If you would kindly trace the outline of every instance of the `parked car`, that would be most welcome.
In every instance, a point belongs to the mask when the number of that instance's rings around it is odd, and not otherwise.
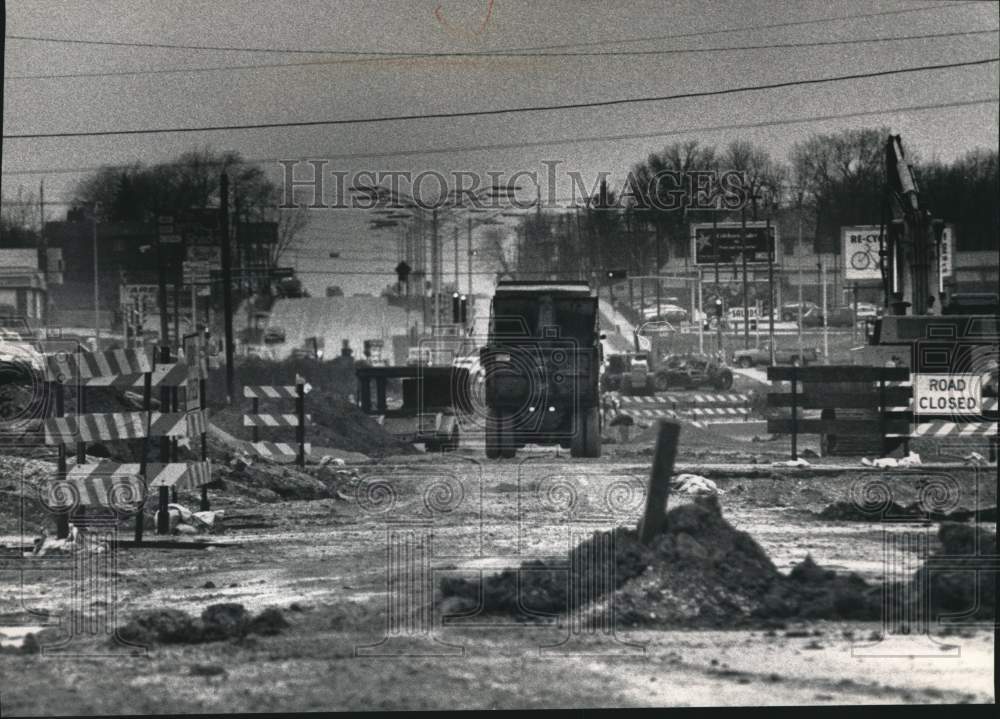
[[[733,382],[733,376],[730,369],[710,356],[709,355],[668,355],[661,358],[653,378],[655,391],[665,391],[672,388],[693,389],[700,387],[710,387],[719,391],[731,389]]]
[[[827,327],[853,327],[856,323],[856,317],[853,307],[840,307],[829,311],[827,319]]]
[[[799,303],[795,302],[781,304],[781,319],[784,321],[798,321],[799,311]],[[814,311],[820,318],[820,323],[822,322],[821,317],[821,309],[815,302],[805,301],[802,303],[803,313],[803,321],[805,324],[805,318],[809,312]]]
[[[18,381],[29,379],[32,372],[40,373],[44,371],[44,357],[36,347],[34,342],[22,338],[18,332],[7,329],[0,329],[0,376],[3,381]]]
[[[819,356],[818,350],[814,348],[803,348],[801,354],[797,348],[785,349],[776,347],[775,354],[775,363],[779,365],[786,364],[804,366],[817,361]],[[748,368],[758,365],[770,365],[770,342],[765,342],[758,348],[754,349],[738,350],[734,352],[733,359],[734,364],[744,368]]]

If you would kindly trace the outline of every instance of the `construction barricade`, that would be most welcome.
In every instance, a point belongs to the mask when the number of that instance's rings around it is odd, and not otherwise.
[[[155,488],[158,495],[157,534],[169,534],[168,507],[171,492],[202,489],[202,509],[207,509],[206,485],[211,481],[210,463],[205,460],[195,463],[177,462],[177,439],[184,443],[192,436],[206,432],[207,418],[203,407],[190,411],[153,411],[151,393],[154,386],[173,393],[176,410],[176,389],[188,383],[188,367],[180,362],[154,366],[144,350],[113,350],[102,352],[63,353],[46,357],[45,378],[54,396],[54,416],[44,420],[45,444],[58,446],[57,484],[73,496],[72,506],[57,514],[57,535],[62,538],[68,535],[70,514],[82,507],[122,512],[122,497],[132,497],[136,519],[136,541],[141,543],[143,527],[143,509],[149,493]],[[143,387],[143,411],[87,413],[87,389],[91,387]],[[86,457],[88,443],[142,439],[141,461],[137,463],[115,463]],[[146,441],[152,437],[161,437],[160,463],[148,464]],[[65,415],[64,387],[76,385],[77,414]],[[67,459],[67,444],[76,444],[75,461]]]
[[[243,397],[252,400],[252,413],[244,415],[243,425],[252,428],[252,440],[250,447],[254,453],[264,458],[285,457],[295,457],[298,466],[304,467],[307,455],[311,454],[311,445],[305,442],[305,426],[311,422],[311,416],[305,413],[305,395],[311,390],[311,386],[303,378],[296,376],[295,385],[269,386],[246,385],[243,389]],[[289,443],[260,441],[260,427],[269,428],[295,428],[297,448]],[[260,400],[280,401],[290,399],[295,400],[295,413],[272,414],[268,413],[260,413]]]

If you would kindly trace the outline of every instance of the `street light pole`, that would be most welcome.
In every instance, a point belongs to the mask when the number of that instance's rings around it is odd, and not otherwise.
[[[743,283],[743,310],[744,348],[749,350],[749,308],[748,285],[748,266],[746,254],[746,214],[745,207],[741,209],[741,242],[740,246],[741,250]]]
[[[467,285],[467,297],[469,302],[472,303],[473,289],[473,264],[472,233],[473,225],[472,218],[468,216],[467,237],[467,268],[468,272]]]
[[[100,326],[99,283],[98,237],[98,213],[99,203],[95,202],[92,207],[92,220],[94,280],[93,294],[94,304],[95,345],[95,351],[100,351],[100,343],[101,339]]]
[[[439,321],[440,313],[439,259],[438,226],[438,209],[435,207],[432,214],[432,256],[431,260],[432,268],[432,291],[434,296],[433,301],[433,308],[434,316],[432,322],[431,335],[436,337],[436,329]]]

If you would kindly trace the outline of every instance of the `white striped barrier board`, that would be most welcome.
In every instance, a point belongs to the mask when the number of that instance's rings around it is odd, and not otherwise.
[[[207,422],[204,411],[171,413],[149,412],[149,431],[146,430],[147,412],[132,412],[70,416],[44,419],[45,444],[66,444],[76,442],[88,442],[140,439],[147,437],[192,437],[206,431]]]
[[[311,386],[301,375],[296,375],[294,384],[270,386],[244,385],[243,396],[251,400],[252,406],[251,412],[243,414],[243,427],[252,427],[252,436],[251,449],[260,456],[265,457],[287,456],[283,449],[290,446],[285,443],[260,442],[259,428],[295,428],[297,450],[296,454],[298,466],[305,466],[306,456],[310,451],[305,441],[305,427],[311,424],[311,415],[305,414],[305,395],[311,390]],[[260,400],[295,400],[295,413],[260,413]]]
[[[243,418],[243,427],[299,427],[299,419],[297,415],[293,413],[291,414],[245,414]],[[305,426],[309,425],[311,421],[311,415],[306,414],[305,417]]]
[[[244,398],[268,399],[296,399],[298,396],[298,386],[303,387],[303,394],[308,394],[312,387],[307,383],[301,385],[265,386],[252,386],[248,385],[243,387],[243,394]]]
[[[297,444],[274,442],[267,442],[263,441],[248,443],[251,450],[259,456],[267,458],[274,457],[282,457],[297,458],[299,449]],[[305,443],[303,449],[306,456],[311,455],[311,443]]]
[[[624,395],[620,397],[621,405],[668,404],[676,405],[699,404],[746,404],[750,399],[749,395],[742,393],[699,393],[690,395],[667,395],[645,396]]]
[[[909,436],[914,437],[950,437],[991,436],[996,437],[998,433],[998,422],[969,422],[929,421],[917,423]]]
[[[155,366],[151,373],[151,387],[179,387],[186,386],[189,374],[189,367],[183,361],[173,363],[162,363]],[[83,380],[80,382],[89,387],[117,387],[144,388],[145,373],[112,376],[106,375]]]
[[[146,465],[146,479],[142,478],[140,463],[119,463],[106,461],[80,465],[73,463],[68,466],[66,479],[74,484],[79,493],[81,505],[109,508],[113,506],[108,493],[117,485],[128,485],[129,496],[145,499],[151,489],[168,488],[183,491],[198,489],[212,481],[210,462],[176,463],[151,463]],[[117,490],[124,494],[125,486]]]
[[[747,416],[751,413],[748,407],[702,407],[700,408],[690,408],[687,413],[697,417],[706,416]]]
[[[46,355],[45,366],[45,380],[61,383],[127,374],[139,374],[151,372],[153,368],[146,350],[120,349],[98,352],[62,353]]]

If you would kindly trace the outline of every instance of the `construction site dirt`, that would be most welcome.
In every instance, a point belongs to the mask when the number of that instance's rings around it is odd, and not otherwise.
[[[599,460],[572,460],[540,448],[511,461],[485,461],[474,448],[447,454],[404,455],[347,464],[336,474],[306,474],[322,488],[314,494],[265,490],[259,475],[232,467],[213,494],[213,508],[226,513],[223,536],[175,540],[219,545],[193,552],[118,546],[109,578],[115,593],[87,599],[84,611],[120,628],[118,640],[101,631],[78,634],[71,645],[87,658],[68,665],[58,654],[73,604],[75,575],[56,556],[30,557],[16,550],[46,517],[28,512],[24,536],[7,502],[3,527],[5,587],[0,623],[32,633],[29,640],[3,640],[4,710],[13,714],[306,711],[314,709],[513,708],[686,705],[993,702],[993,654],[995,525],[975,513],[996,504],[995,467],[937,465],[881,471],[855,465],[783,467],[753,442],[739,454],[721,452],[715,465],[682,450],[675,470],[704,477],[671,495],[666,529],[650,547],[637,543],[635,531],[650,474],[649,458],[636,451]],[[5,477],[18,476],[17,462],[29,462],[29,474],[46,471],[40,462],[6,459]],[[860,509],[861,518],[835,510],[845,505]],[[298,470],[277,468],[272,474],[289,477]]]

